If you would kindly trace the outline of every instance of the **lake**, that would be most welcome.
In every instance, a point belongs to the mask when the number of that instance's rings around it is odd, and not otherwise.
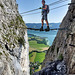
[[[27,30],[28,34],[36,35],[37,36],[47,38],[45,39],[49,42],[46,43],[50,46],[51,46],[55,38],[58,31],[57,30],[53,30],[48,32],[42,31],[29,30]],[[40,23],[35,25],[33,22],[33,24],[29,23],[27,25],[26,23],[27,27],[31,28],[29,27],[34,28],[38,28],[39,24],[41,27],[41,24]],[[50,28],[59,28],[60,23],[50,23],[49,26],[50,24]],[[44,25],[44,28],[46,28],[46,25]],[[29,36],[30,38],[30,35]]]

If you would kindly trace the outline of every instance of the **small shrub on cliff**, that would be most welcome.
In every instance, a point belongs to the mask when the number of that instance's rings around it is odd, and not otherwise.
[[[2,30],[0,27],[0,32]]]
[[[0,7],[3,8],[5,7],[0,3]]]
[[[54,52],[55,47],[54,44],[51,48],[51,52]]]
[[[0,53],[0,57],[2,55],[1,51]]]
[[[2,25],[5,30],[6,28],[6,26],[3,22]]]
[[[19,39],[18,37],[18,42],[24,46],[25,41],[24,38],[20,37]]]
[[[21,24],[23,26],[19,28],[23,28],[27,29],[27,28],[24,21],[23,20],[21,16],[17,16],[16,19],[16,25]]]
[[[20,21],[20,23],[24,23],[24,22],[21,16],[17,16],[16,21]]]
[[[0,43],[0,49],[2,47]]]
[[[67,35],[67,38],[69,38],[69,32]]]
[[[10,25],[14,25],[14,21],[12,20],[10,23]]]
[[[64,55],[60,54],[59,53],[58,60],[63,60],[63,56]]]

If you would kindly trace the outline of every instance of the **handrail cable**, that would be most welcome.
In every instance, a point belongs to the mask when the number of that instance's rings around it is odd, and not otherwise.
[[[54,10],[60,8],[68,5],[69,4],[65,4],[51,9],[49,10]],[[20,15],[22,16],[31,15],[40,13],[42,12],[38,12],[29,14],[24,15]]]
[[[54,2],[48,5],[50,6],[60,3],[67,1],[69,0],[60,0],[55,2]],[[36,9],[30,10],[25,12],[19,13],[22,14],[23,14],[31,12],[38,10],[40,9],[38,8]]]

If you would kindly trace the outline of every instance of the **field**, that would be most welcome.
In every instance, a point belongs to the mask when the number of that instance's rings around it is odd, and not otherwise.
[[[30,61],[31,62],[35,62],[33,63],[37,62],[42,63],[45,58],[45,52],[37,53],[38,52],[33,52],[33,53],[29,55]]]
[[[41,71],[41,66],[43,61],[45,58],[46,53],[49,47],[47,44],[47,40],[46,42],[45,38],[42,38],[36,36],[30,37],[29,37],[28,41],[29,39],[29,47],[30,45],[29,49],[29,53],[30,65],[31,75],[35,72],[39,71],[40,69]],[[34,71],[33,73],[33,69],[34,67]]]
[[[41,53],[36,53],[36,58],[35,56],[34,62],[40,61],[38,62],[41,63],[42,63],[45,58],[45,53],[43,52]]]
[[[37,41],[33,40],[34,41],[29,41],[29,45],[30,47],[35,49],[36,50],[41,50],[46,47],[50,47],[48,45],[42,44],[38,44]],[[31,50],[30,49],[30,51],[31,51]]]

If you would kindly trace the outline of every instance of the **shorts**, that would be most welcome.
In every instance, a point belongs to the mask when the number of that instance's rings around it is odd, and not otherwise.
[[[42,20],[47,20],[47,14],[43,14],[42,16]]]

